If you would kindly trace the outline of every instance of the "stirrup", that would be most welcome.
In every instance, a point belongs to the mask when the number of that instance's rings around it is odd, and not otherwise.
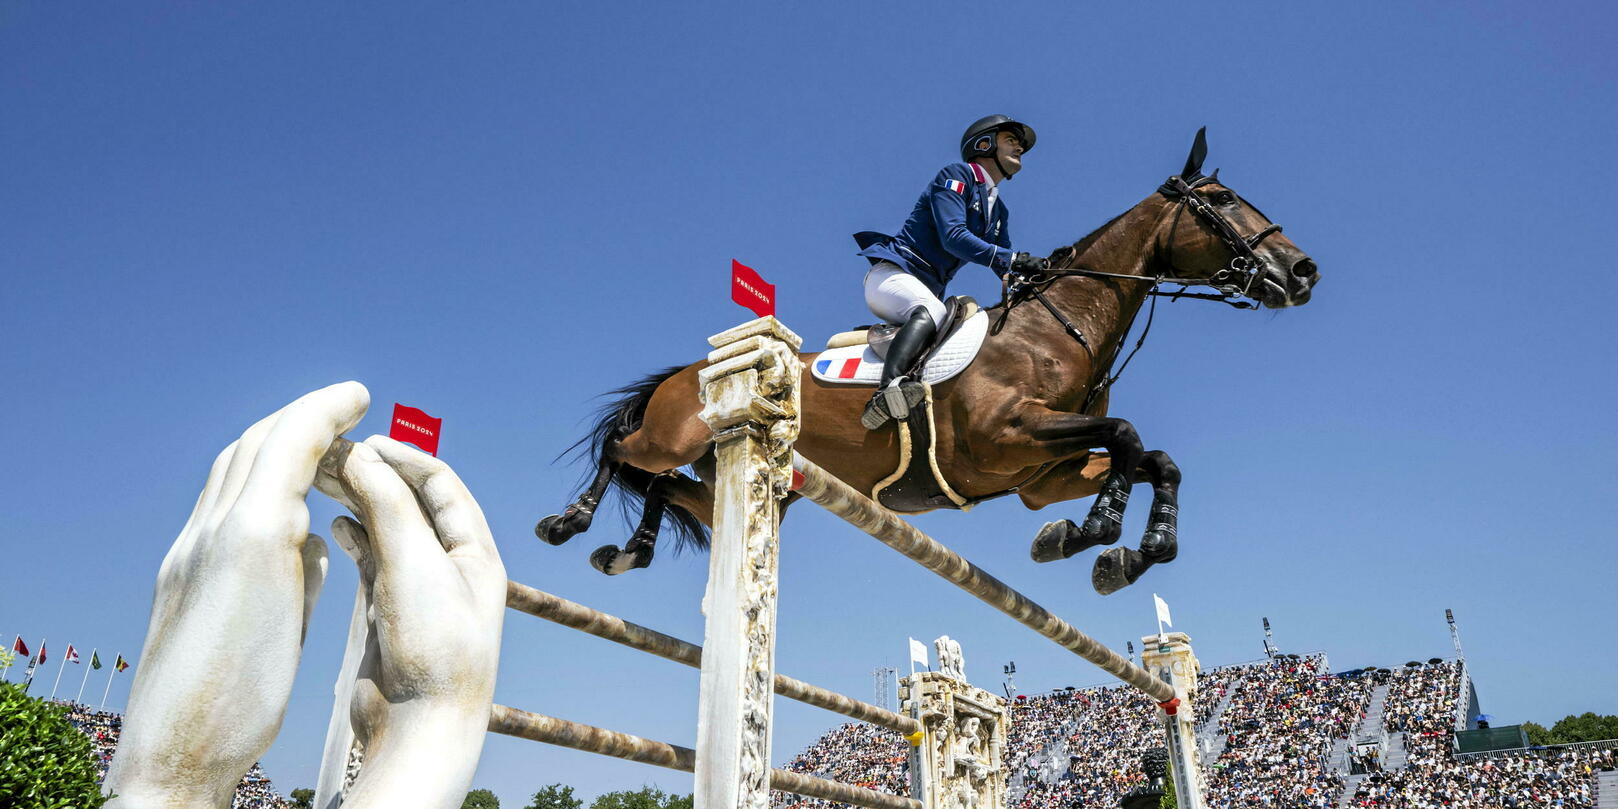
[[[868,403],[861,417],[862,426],[870,430],[877,430],[891,420],[902,420],[909,417],[911,410],[925,398],[925,390],[921,383],[899,377],[890,382],[885,388],[879,389]]]

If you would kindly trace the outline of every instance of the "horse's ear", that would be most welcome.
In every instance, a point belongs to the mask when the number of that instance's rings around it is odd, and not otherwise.
[[[1219,169],[1217,167],[1209,176],[1210,181],[1214,182],[1218,182]]]
[[[1207,151],[1206,134],[1206,127],[1204,126],[1197,132],[1184,169],[1181,173],[1182,180],[1188,182],[1192,179],[1199,176]]]

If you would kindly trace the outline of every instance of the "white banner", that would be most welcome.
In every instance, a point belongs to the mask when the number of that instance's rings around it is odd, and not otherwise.
[[[926,667],[930,668],[929,658],[926,646],[921,642],[910,637],[909,642],[910,658],[912,662],[919,663],[922,667]]]
[[[1155,604],[1157,620],[1172,627],[1172,622],[1169,608],[1165,601],[1154,593],[1153,596]]]

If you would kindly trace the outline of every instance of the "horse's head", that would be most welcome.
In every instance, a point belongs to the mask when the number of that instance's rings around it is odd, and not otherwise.
[[[1265,215],[1218,179],[1218,170],[1205,177],[1201,171],[1206,152],[1205,128],[1198,132],[1182,173],[1166,181],[1158,191],[1171,202],[1158,229],[1158,257],[1166,265],[1166,274],[1189,279],[1203,279],[1229,293],[1242,294],[1274,309],[1306,304],[1320,276],[1315,262],[1289,239]]]

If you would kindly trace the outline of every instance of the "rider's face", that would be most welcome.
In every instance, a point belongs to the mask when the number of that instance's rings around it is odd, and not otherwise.
[[[1024,144],[1010,131],[1001,131],[996,134],[999,160],[1008,177],[1014,175],[1020,171],[1021,165],[1021,157],[1024,151]]]

